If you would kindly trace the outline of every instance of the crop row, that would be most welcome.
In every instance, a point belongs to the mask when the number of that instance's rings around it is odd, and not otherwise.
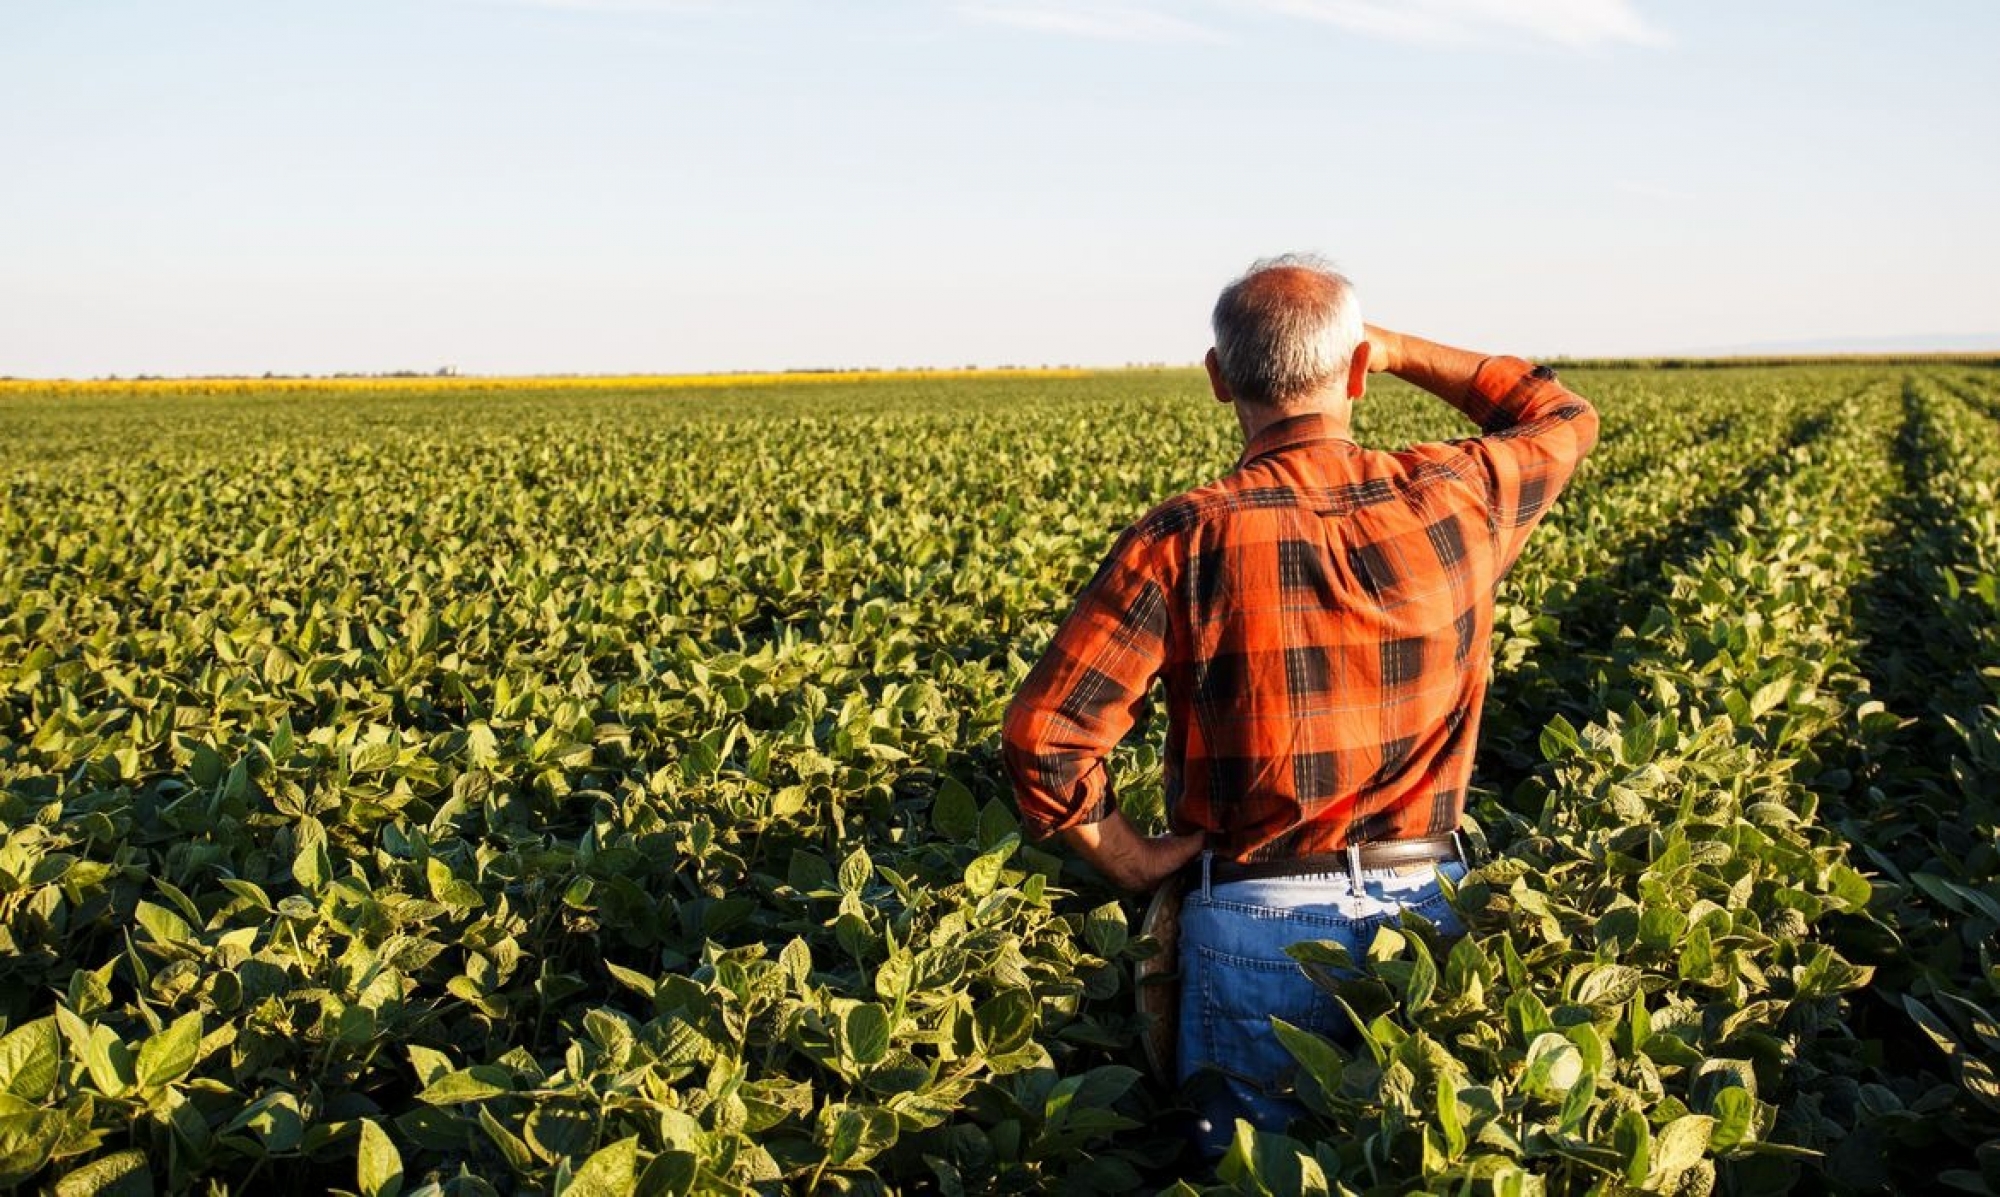
[[[1856,1014],[1887,1048],[1850,1064],[1866,1113],[1838,1156],[1857,1186],[1911,1187],[1939,1181],[1975,1194],[2000,1191],[2000,1080],[1993,1063],[2000,1046],[2000,984],[1995,936],[2000,933],[2000,709],[2000,444],[2000,407],[1990,386],[1919,375],[1903,386],[1898,480],[1882,572],[1869,593],[1866,673],[1900,722],[1886,743],[1858,755],[1854,782],[1835,809],[1857,864],[1879,874],[1878,927],[1857,928],[1852,951],[1875,965],[1879,975]]]
[[[1582,478],[1535,536],[1535,553],[1508,575],[1497,596],[1494,684],[1482,736],[1481,777],[1502,783],[1518,779],[1541,761],[1536,739],[1555,714],[1584,717],[1607,702],[1594,688],[1594,677],[1617,650],[1616,633],[1645,619],[1668,571],[1694,559],[1758,498],[1758,487],[1796,464],[1793,450],[1827,436],[1832,406],[1842,395],[1819,378],[1783,378],[1754,387],[1685,395],[1641,407],[1639,419],[1593,459],[1607,483]],[[1663,407],[1680,420],[1654,419]]]

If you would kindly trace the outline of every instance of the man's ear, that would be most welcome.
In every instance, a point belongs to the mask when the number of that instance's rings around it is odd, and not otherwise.
[[[1361,399],[1365,390],[1372,347],[1371,343],[1364,338],[1356,347],[1349,364],[1346,389],[1347,397],[1351,400]]]
[[[1221,374],[1217,350],[1211,347],[1205,356],[1204,363],[1215,399],[1224,404],[1234,403],[1234,398],[1223,379]]]

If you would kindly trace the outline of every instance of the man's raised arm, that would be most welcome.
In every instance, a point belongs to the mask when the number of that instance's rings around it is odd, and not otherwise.
[[[1485,435],[1457,446],[1478,464],[1500,539],[1501,567],[1506,568],[1517,558],[1529,535],[1596,443],[1599,424],[1595,407],[1560,383],[1553,371],[1516,357],[1485,355],[1368,325],[1369,373],[1388,372],[1443,399],[1478,424]]]
[[[1489,356],[1365,324],[1369,348],[1368,369],[1370,373],[1388,373],[1420,387],[1470,415],[1475,402],[1473,380]]]

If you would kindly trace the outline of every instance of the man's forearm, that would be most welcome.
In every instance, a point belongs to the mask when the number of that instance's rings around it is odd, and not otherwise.
[[[1201,834],[1143,836],[1122,812],[1116,812],[1101,821],[1071,827],[1059,833],[1063,841],[1115,885],[1132,892],[1149,891],[1200,853],[1205,840]]]
[[[1473,387],[1475,377],[1488,355],[1441,344],[1418,337],[1369,326],[1372,370],[1388,372],[1439,397],[1461,411],[1468,411],[1478,403]]]

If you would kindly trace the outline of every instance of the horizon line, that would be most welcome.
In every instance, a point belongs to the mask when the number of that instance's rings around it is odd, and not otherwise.
[[[828,381],[890,381],[917,378],[996,376],[1078,378],[1103,373],[1201,370],[1200,360],[1094,364],[810,367],[709,371],[647,371],[463,372],[456,369],[279,373],[111,374],[87,376],[40,376],[0,374],[0,388],[51,386],[226,383],[239,384],[425,384],[446,388],[452,384],[563,383],[677,386],[774,385]],[[1554,365],[1615,367],[1686,363],[1716,365],[1963,362],[2000,364],[2000,338],[1991,348],[1935,350],[1744,350],[1605,354],[1533,354],[1524,356]]]

